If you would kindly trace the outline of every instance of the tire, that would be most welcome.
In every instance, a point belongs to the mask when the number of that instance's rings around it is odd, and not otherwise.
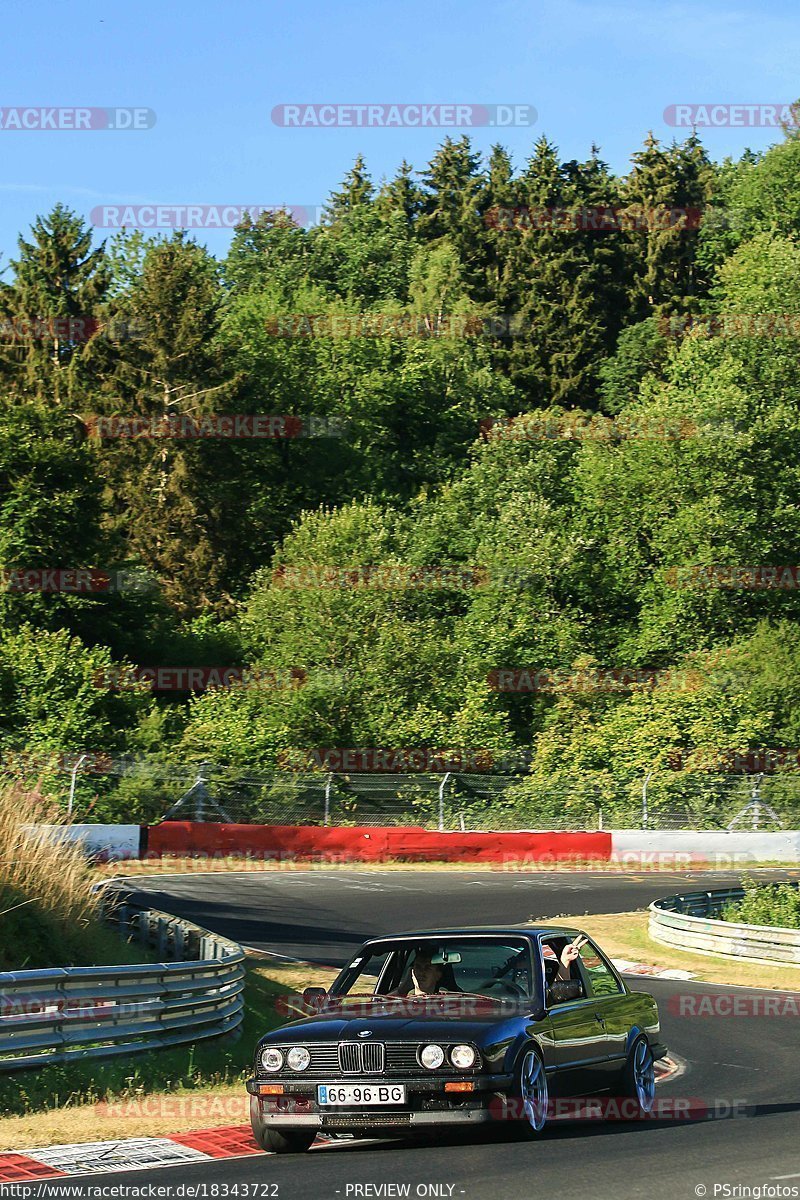
[[[256,1097],[251,1097],[250,1118],[254,1138],[264,1151],[278,1154],[291,1153],[301,1153],[308,1150],[316,1138],[317,1131],[314,1127],[288,1128],[284,1129],[264,1124]]]
[[[256,1135],[257,1140],[264,1150],[278,1154],[291,1153],[302,1153],[308,1150],[316,1138],[316,1130],[303,1128],[295,1129],[281,1129],[269,1127],[262,1127],[260,1136]]]
[[[654,1069],[655,1061],[646,1036],[640,1035],[635,1040],[630,1050],[622,1074],[622,1095],[627,1100],[633,1101],[636,1108],[635,1117],[652,1111],[655,1099],[655,1074]]]
[[[518,1122],[518,1132],[525,1138],[538,1138],[542,1133],[547,1122],[549,1098],[549,1091],[543,1058],[537,1048],[529,1047],[523,1054],[517,1073],[515,1098],[520,1107]]]

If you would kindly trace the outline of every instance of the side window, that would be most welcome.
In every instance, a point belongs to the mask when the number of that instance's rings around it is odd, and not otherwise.
[[[584,985],[577,964],[573,963],[570,968],[568,981],[557,981],[561,953],[569,940],[565,938],[544,939],[541,945],[545,978],[547,1005],[555,1006],[561,1003],[585,998]]]
[[[542,941],[541,946],[545,980],[546,986],[551,986],[559,967],[559,959],[563,946],[563,940],[549,939]]]
[[[615,976],[596,948],[591,942],[587,942],[580,951],[580,961],[589,985],[592,995],[596,997],[621,994],[622,989]]]

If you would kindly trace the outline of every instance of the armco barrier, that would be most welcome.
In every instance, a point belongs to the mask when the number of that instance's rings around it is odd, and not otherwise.
[[[715,918],[726,903],[741,900],[745,894],[743,888],[736,887],[725,890],[688,892],[654,901],[650,906],[649,934],[654,940],[669,946],[696,953],[720,955],[764,964],[800,966],[800,930],[770,926],[762,926],[724,921]]]
[[[156,952],[163,961],[151,964],[98,967],[74,967],[0,973],[0,1072],[90,1058],[99,1059],[184,1043],[231,1032],[241,1023],[243,1014],[244,951],[237,944],[179,918],[152,910],[137,910],[123,903],[112,910],[111,919],[122,931]]]
[[[526,861],[574,861],[583,859],[608,860],[611,854],[611,835],[604,832],[489,832],[443,833],[418,827],[342,827],[258,825],[187,822],[165,822],[148,830],[146,855],[245,856],[282,859],[296,858],[373,861],[397,858],[413,861],[482,862]]]

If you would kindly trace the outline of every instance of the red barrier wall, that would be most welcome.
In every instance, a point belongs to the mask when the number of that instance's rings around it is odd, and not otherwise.
[[[166,822],[147,830],[147,856],[174,855],[221,856],[225,855],[283,859],[300,858],[327,858],[347,860],[378,861],[389,858],[402,858],[410,861],[499,862],[515,859],[535,861],[608,860],[611,855],[611,834],[603,832],[493,832],[443,833],[418,827],[341,827],[252,825],[181,822]]]

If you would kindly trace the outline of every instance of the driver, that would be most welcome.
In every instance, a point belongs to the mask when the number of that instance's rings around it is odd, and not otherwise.
[[[444,964],[431,962],[433,950],[421,946],[416,952],[411,970],[412,989],[408,994],[412,996],[426,996],[445,993],[451,990],[455,990],[455,981],[450,978],[447,982],[453,984],[453,988],[441,986],[443,979],[445,968]]]

